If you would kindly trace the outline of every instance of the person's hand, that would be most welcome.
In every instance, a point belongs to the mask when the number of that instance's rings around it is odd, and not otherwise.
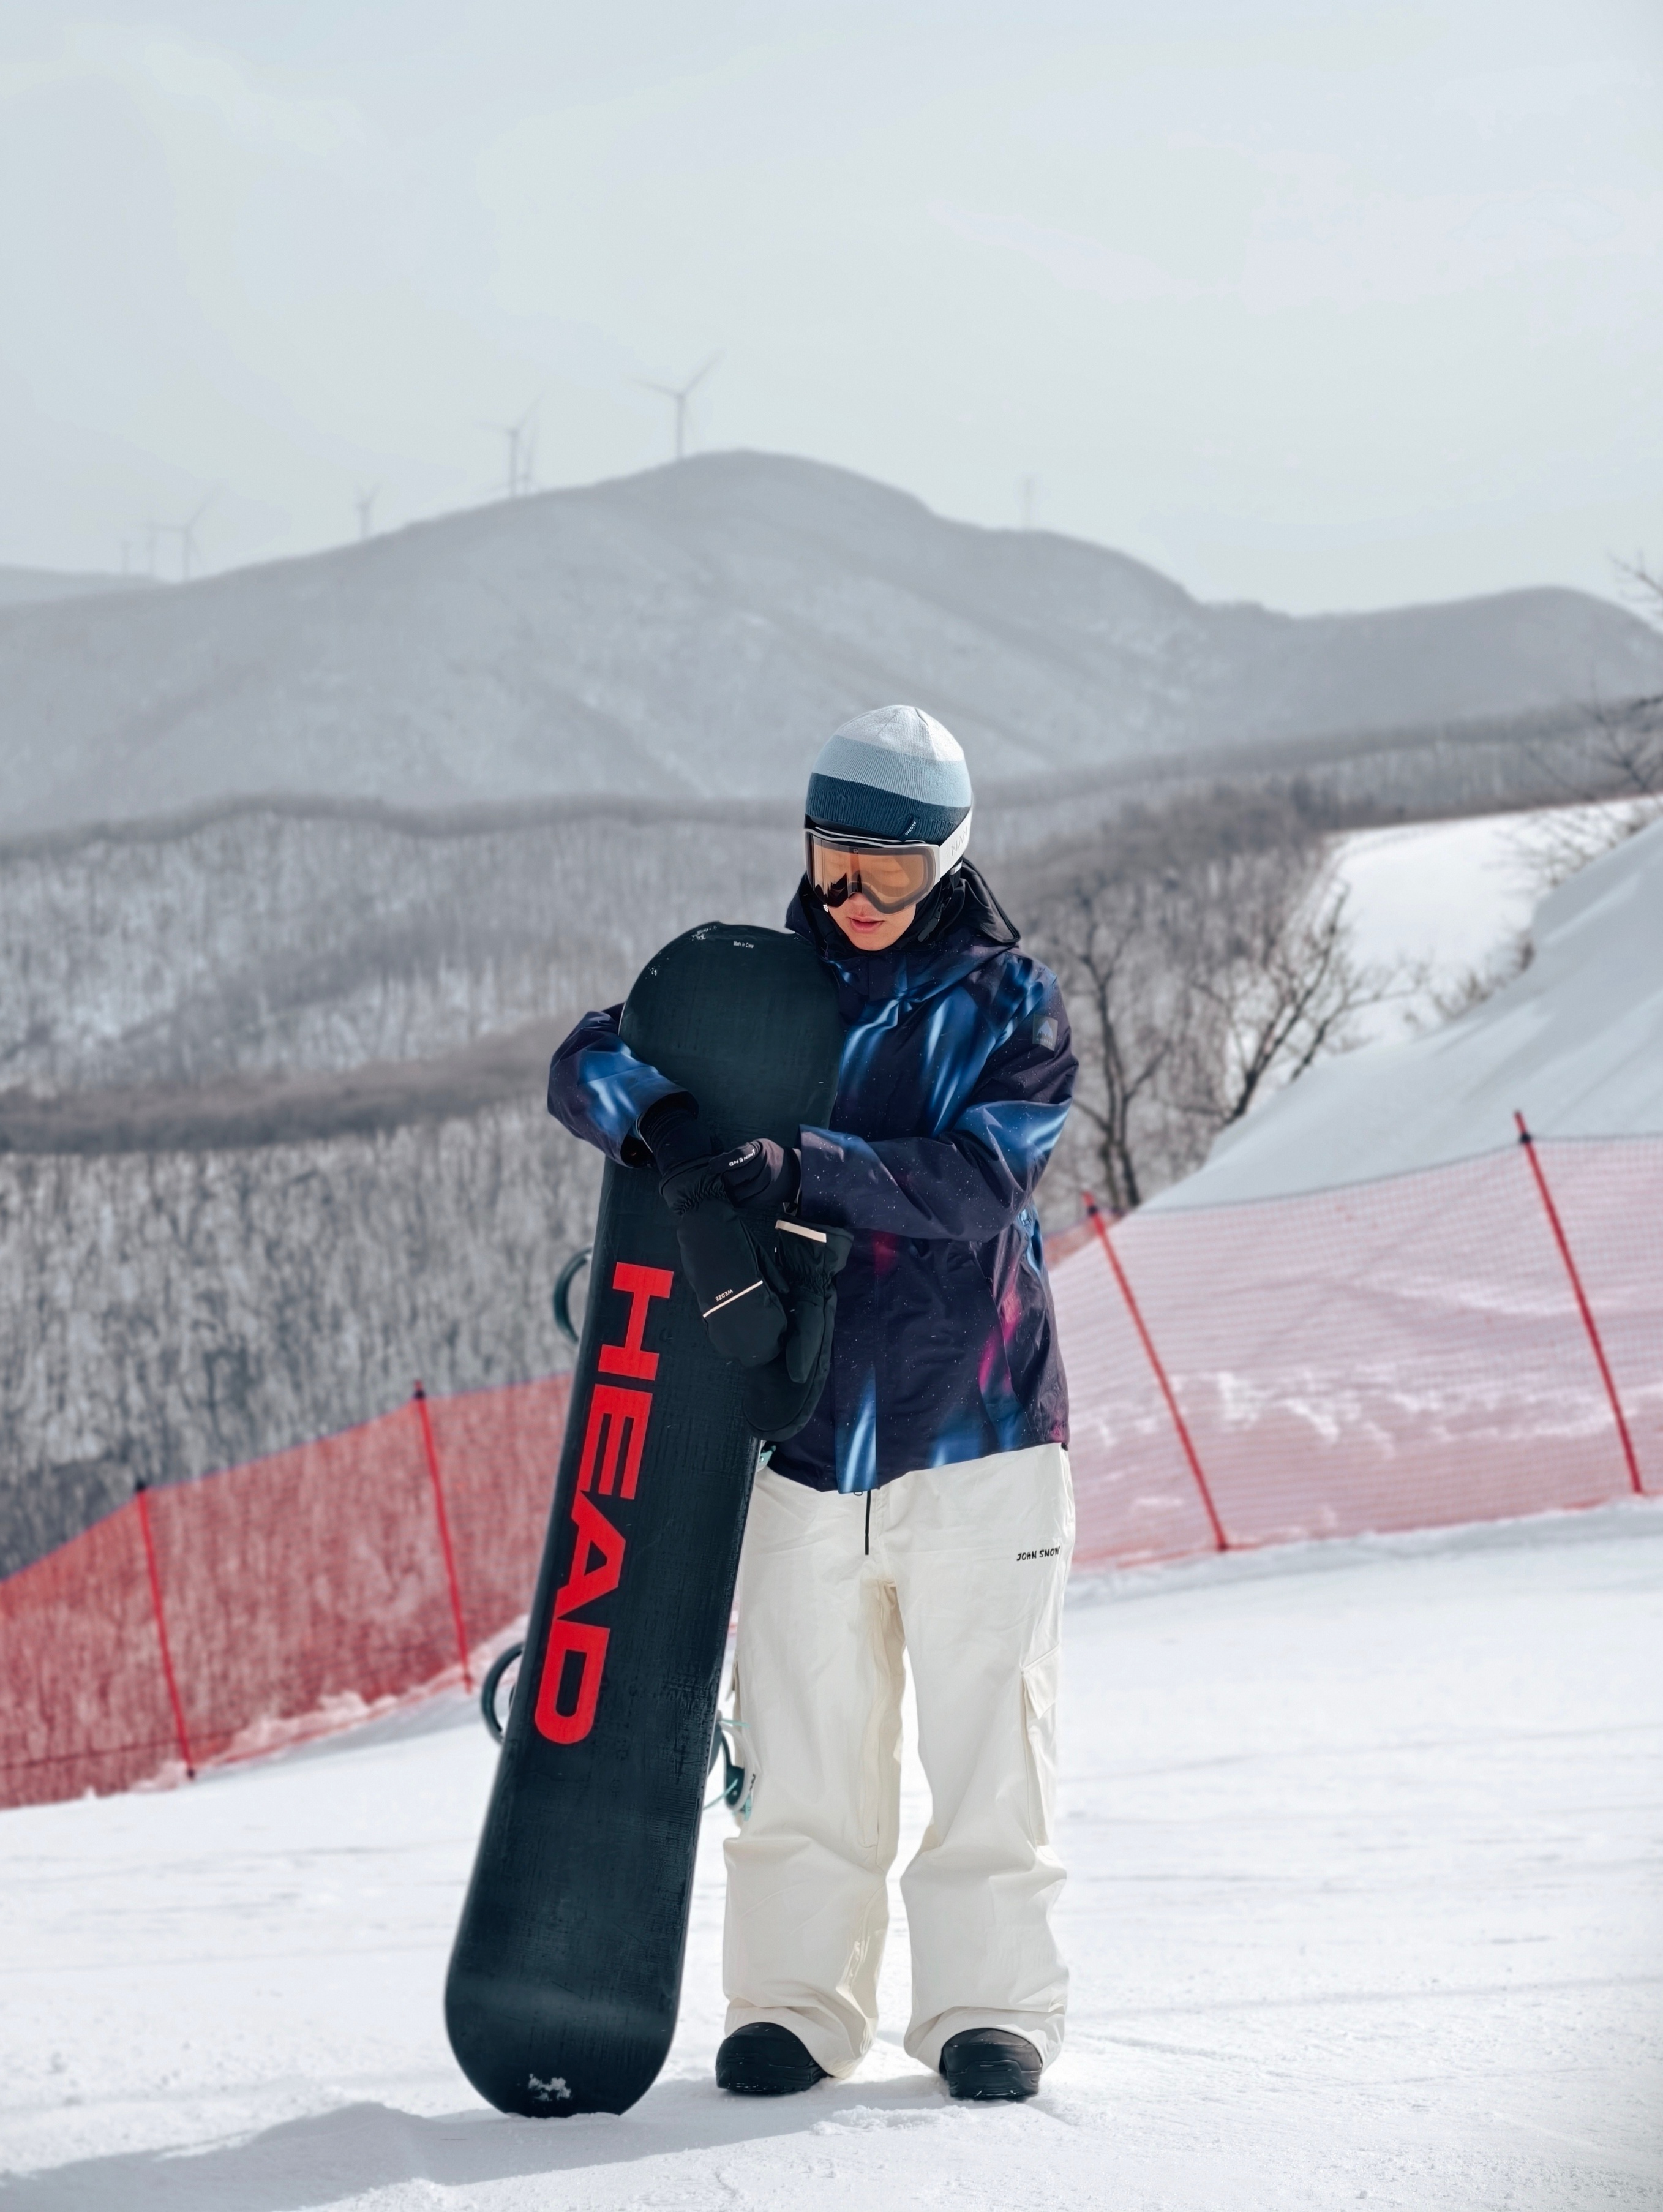
[[[662,1176],[659,1193],[675,1223],[683,1268],[716,1353],[750,1369],[768,1364],[778,1354],[788,1320],[774,1284],[779,1271],[767,1261],[725,1189],[722,1175],[726,1155],[717,1153],[695,1157]]]
[[[743,1401],[746,1421],[760,1439],[778,1443],[797,1434],[810,1418],[824,1389],[831,1363],[836,1301],[835,1279],[847,1261],[853,1246],[853,1232],[839,1227],[816,1228],[806,1223],[782,1222],[774,1224],[772,1255],[781,1281],[789,1320],[782,1352],[768,1364],[753,1367],[745,1377]]]
[[[723,1158],[719,1172],[730,1203],[737,1208],[787,1207],[796,1198],[800,1184],[800,1154],[767,1139],[751,1139],[735,1148]]]

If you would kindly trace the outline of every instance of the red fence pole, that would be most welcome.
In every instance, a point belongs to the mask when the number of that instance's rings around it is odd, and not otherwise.
[[[422,1380],[416,1380],[413,1395],[419,1415],[427,1461],[434,1493],[439,1531],[447,1579],[464,1687],[470,1692],[472,1685],[461,1597],[435,1443],[426,1394]]]
[[[180,1751],[188,1779],[194,1780],[196,1772],[167,1635],[161,1580],[149,1511],[147,1486],[142,1479],[136,1483],[136,1498],[164,1675]]]
[[[1589,1304],[1559,1216],[1538,1155],[1535,1142],[1521,1112],[1515,1111],[1515,1122],[1558,1249],[1572,1286],[1577,1305],[1611,1407],[1632,1489],[1636,1495],[1645,1494],[1632,1440],[1592,1310]]]
[[[1146,1357],[1156,1376],[1203,1503],[1219,1552],[1228,1551],[1230,1547],[1194,1446],[1169,1382],[1128,1280],[1114,1249],[1106,1222],[1092,1194],[1081,1192],[1089,1218],[1130,1315]]]

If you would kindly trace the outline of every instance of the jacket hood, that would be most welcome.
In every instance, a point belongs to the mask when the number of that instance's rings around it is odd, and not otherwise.
[[[810,893],[804,877],[787,910],[786,927],[808,939],[838,977],[840,997],[859,1007],[897,1000],[915,1005],[951,989],[978,968],[1017,945],[1021,934],[976,868],[965,860],[924,900],[908,930],[895,945],[881,951],[864,952],[853,946]]]

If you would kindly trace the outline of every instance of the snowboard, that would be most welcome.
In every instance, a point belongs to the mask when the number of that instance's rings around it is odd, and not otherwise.
[[[739,1549],[759,1447],[739,1409],[744,1370],[716,1357],[679,1263],[675,1231],[652,1167],[608,1164],[604,1171],[586,1307],[547,1539],[530,1611],[524,1656],[447,1976],[445,2018],[454,2055],[473,2086],[499,2110],[535,2117],[625,2111],[656,2078],[674,2034],[697,1843]],[[835,1095],[843,1035],[832,980],[807,942],[790,933],[713,922],[676,939],[649,963],[628,996],[620,1027],[629,1050],[694,1094],[713,1147],[762,1135],[792,1145],[802,1123],[826,1123]]]

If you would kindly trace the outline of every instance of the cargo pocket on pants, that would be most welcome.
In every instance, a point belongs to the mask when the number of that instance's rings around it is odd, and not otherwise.
[[[1028,1769],[1030,1833],[1036,1846],[1050,1844],[1055,1817],[1056,1759],[1056,1711],[1060,1674],[1060,1646],[1054,1646],[1022,1668],[1023,1718]]]

